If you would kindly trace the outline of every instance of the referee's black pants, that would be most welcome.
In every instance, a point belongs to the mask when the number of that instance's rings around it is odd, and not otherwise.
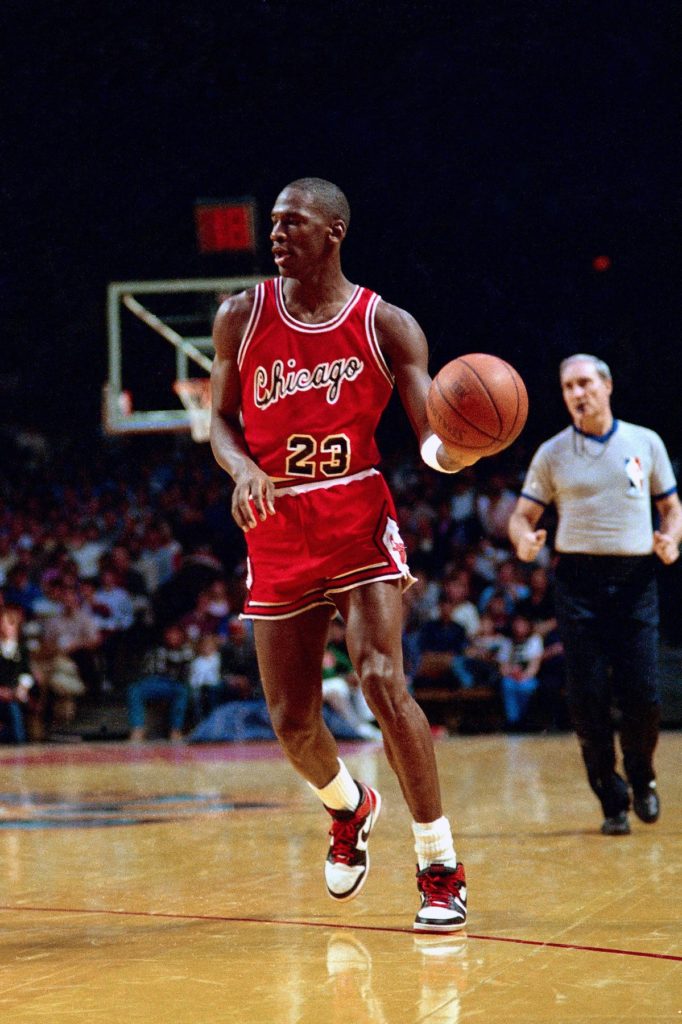
[[[659,733],[658,652],[659,627],[658,594],[653,556],[620,556],[560,555],[556,576],[556,612],[564,645],[567,674],[568,701],[591,787],[600,801],[606,818],[630,808],[628,786],[616,769],[614,707],[619,714],[619,729],[625,775],[635,794],[643,792],[654,778],[653,757]]]

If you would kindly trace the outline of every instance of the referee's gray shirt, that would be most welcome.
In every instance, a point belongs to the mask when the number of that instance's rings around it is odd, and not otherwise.
[[[658,500],[676,492],[676,480],[664,443],[655,431],[633,424],[614,419],[612,430],[600,437],[584,433],[571,425],[541,445],[532,460],[522,488],[522,496],[543,506],[556,505],[558,522],[555,546],[558,552],[625,556],[650,554],[653,549],[653,532],[651,499]]]

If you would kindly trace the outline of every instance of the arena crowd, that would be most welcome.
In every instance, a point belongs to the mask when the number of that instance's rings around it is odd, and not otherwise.
[[[239,618],[246,573],[244,541],[230,514],[231,481],[217,468],[208,446],[193,445],[184,437],[148,436],[122,440],[99,439],[86,445],[74,440],[53,441],[33,431],[7,433],[0,471],[0,743],[48,740],[73,727],[82,707],[126,703],[130,739],[144,741],[146,705],[161,701],[169,704],[169,737],[179,742],[204,718],[226,702],[262,700],[250,625]],[[414,691],[493,690],[499,705],[501,727],[511,730],[568,728],[563,692],[562,648],[553,609],[551,555],[529,567],[514,559],[506,530],[525,466],[525,451],[485,461],[454,477],[433,473],[418,460],[416,451],[392,453],[382,466],[397,502],[401,533],[416,582],[406,593],[404,603],[404,650],[408,677]],[[325,701],[359,738],[376,738],[377,734],[346,657],[341,623],[331,631],[325,673]]]

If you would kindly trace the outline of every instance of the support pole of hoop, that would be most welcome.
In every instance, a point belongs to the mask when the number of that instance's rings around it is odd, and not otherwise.
[[[210,373],[213,361],[203,353],[190,342],[186,340],[140,303],[131,294],[124,294],[121,298],[122,303],[136,316],[174,346],[195,362],[208,373]]]

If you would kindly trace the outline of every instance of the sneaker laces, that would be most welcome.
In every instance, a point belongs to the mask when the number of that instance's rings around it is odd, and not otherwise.
[[[454,898],[461,899],[461,888],[466,884],[462,865],[460,864],[455,870],[444,865],[432,865],[417,874],[419,889],[430,906],[438,906],[449,908]]]
[[[353,818],[349,820],[334,819],[328,834],[332,837],[332,861],[353,865],[356,861],[358,852],[356,848],[358,833],[366,818],[357,819]]]

